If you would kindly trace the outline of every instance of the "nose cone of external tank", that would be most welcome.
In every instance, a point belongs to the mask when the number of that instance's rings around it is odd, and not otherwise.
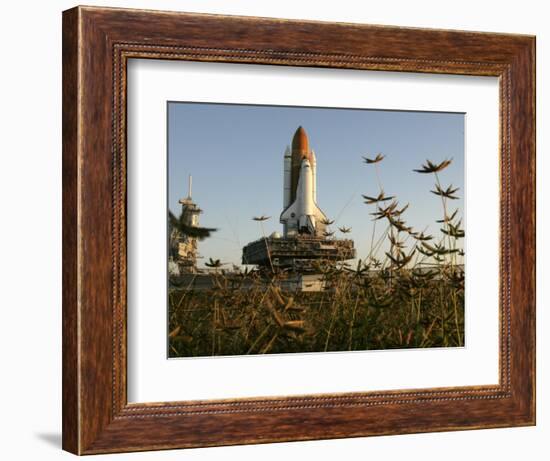
[[[299,152],[306,153],[310,151],[308,137],[306,132],[302,126],[299,126],[294,135],[292,141],[292,152]]]

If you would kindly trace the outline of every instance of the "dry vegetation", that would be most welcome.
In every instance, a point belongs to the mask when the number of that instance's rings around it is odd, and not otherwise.
[[[464,236],[458,211],[448,210],[450,201],[455,200],[458,188],[441,186],[439,174],[452,163],[449,159],[436,164],[429,161],[415,172],[434,175],[435,182],[433,193],[441,197],[442,217],[437,222],[442,230],[438,238],[408,226],[403,216],[409,205],[401,206],[395,198],[386,195],[380,182],[378,168],[384,157],[379,154],[373,159],[365,158],[365,163],[374,166],[380,190],[373,196],[363,196],[374,222],[384,226],[379,238],[375,238],[377,226],[373,226],[370,254],[354,266],[319,263],[319,269],[327,288],[320,292],[289,292],[281,289],[279,281],[288,274],[253,271],[223,271],[218,261],[212,261],[214,285],[212,289],[197,291],[172,288],[169,294],[169,356],[180,357],[305,352],[367,350],[377,349],[460,346],[464,345],[464,272],[461,262],[464,254],[461,242]],[[339,230],[346,234],[350,229],[343,227]]]

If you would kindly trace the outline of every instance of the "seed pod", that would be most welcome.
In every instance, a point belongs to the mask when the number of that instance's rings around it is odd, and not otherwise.
[[[284,328],[287,329],[302,332],[306,331],[305,330],[305,321],[301,320],[291,320],[284,323]]]

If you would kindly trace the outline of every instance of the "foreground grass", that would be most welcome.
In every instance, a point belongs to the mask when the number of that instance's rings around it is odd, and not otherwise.
[[[355,271],[334,270],[325,275],[328,289],[321,292],[286,292],[277,287],[277,280],[261,280],[257,274],[216,275],[216,286],[213,290],[197,291],[174,290],[170,292],[169,357],[183,357],[308,352],[373,350],[379,349],[443,347],[462,346],[464,342],[464,283],[462,270],[449,266],[441,266],[438,270],[423,271],[402,269],[392,273],[388,270],[366,271],[360,267]]]

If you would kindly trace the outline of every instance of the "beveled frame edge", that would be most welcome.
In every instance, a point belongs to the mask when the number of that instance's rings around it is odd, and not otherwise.
[[[310,439],[526,425],[535,423],[535,272],[535,226],[534,37],[523,36],[285,20],[81,7],[63,13],[63,449],[79,454]],[[231,400],[129,404],[126,399],[125,250],[125,222],[126,62],[131,58],[173,59],[499,76],[501,99],[501,302],[500,385],[454,388]]]

